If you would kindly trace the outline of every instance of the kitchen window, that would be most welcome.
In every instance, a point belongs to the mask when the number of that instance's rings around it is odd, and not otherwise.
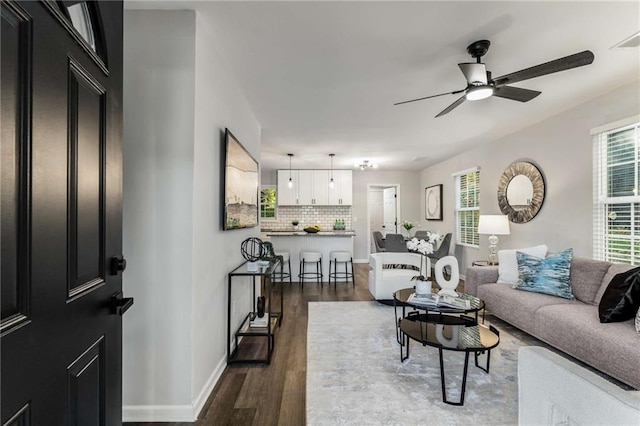
[[[266,221],[273,220],[277,220],[277,190],[276,186],[266,185],[261,187],[261,192],[260,215],[261,219]]]

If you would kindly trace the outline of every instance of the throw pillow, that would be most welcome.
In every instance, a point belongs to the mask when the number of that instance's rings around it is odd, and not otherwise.
[[[497,283],[502,283],[511,284],[513,285],[517,283],[519,275],[518,268],[518,263],[516,257],[516,252],[521,252],[540,258],[545,258],[547,251],[547,245],[540,245],[538,246],[514,250],[498,250],[498,257],[499,261],[498,270],[499,275]]]
[[[612,279],[604,293],[599,305],[599,314],[600,322],[604,323],[625,321],[633,318],[640,305],[640,266],[626,272],[618,274]]]
[[[519,277],[517,284],[512,288],[551,295],[569,299],[575,299],[571,291],[570,271],[572,256],[572,249],[568,249],[559,253],[543,259],[520,252],[516,253],[518,265]]]
[[[635,327],[638,334],[640,335],[640,308],[639,308],[636,315],[635,322]]]

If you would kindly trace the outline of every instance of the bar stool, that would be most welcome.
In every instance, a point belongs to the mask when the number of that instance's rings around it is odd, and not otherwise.
[[[305,278],[310,279],[314,279],[323,286],[322,278],[323,280],[322,267],[322,255],[320,252],[308,251],[300,251],[300,271],[298,275],[300,283],[303,287]],[[315,271],[306,272],[306,266],[311,264],[315,264],[316,266]]]
[[[329,285],[331,282],[332,277],[334,282],[334,287],[337,286],[337,279],[343,279],[347,282],[351,279],[355,288],[355,282],[353,264],[352,256],[351,252],[347,251],[331,251],[330,254],[329,277]],[[344,271],[339,272],[337,267],[338,263],[344,263]],[[351,265],[351,272],[348,271],[348,266],[349,262]]]
[[[275,282],[284,282],[284,278],[288,278],[290,285],[292,284],[291,273],[290,255],[288,251],[281,251],[283,252],[277,251],[279,252],[275,252],[275,255],[281,257],[281,262],[280,267],[275,269],[272,275],[272,280],[275,284]],[[285,263],[287,266],[287,271],[284,270]]]

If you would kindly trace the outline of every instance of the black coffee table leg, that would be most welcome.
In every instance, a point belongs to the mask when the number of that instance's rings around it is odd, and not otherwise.
[[[463,375],[461,392],[460,397],[458,402],[448,400],[446,394],[445,375],[444,368],[443,353],[443,349],[439,347],[439,355],[441,375],[441,380],[442,394],[443,402],[452,405],[461,406],[464,404],[464,400],[468,367],[469,356],[469,352],[465,352],[465,357]]]
[[[486,367],[480,366],[478,360],[479,360],[479,356],[485,353],[485,351],[481,351],[477,352],[474,353],[475,362],[475,366],[480,369],[487,373],[489,373],[490,363],[490,356],[491,350],[487,350],[487,355],[486,364],[485,362]],[[490,325],[489,328],[493,333],[499,336],[500,335],[499,330],[494,327]]]
[[[400,332],[400,346],[401,362],[403,362],[407,359],[409,358],[409,354],[410,340],[411,340],[407,335],[402,332]],[[403,352],[403,348],[406,347],[406,356]]]

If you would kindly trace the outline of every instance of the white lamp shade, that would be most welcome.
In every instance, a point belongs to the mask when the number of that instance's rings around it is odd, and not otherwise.
[[[508,216],[504,215],[480,215],[478,229],[478,234],[495,235],[509,235],[510,233],[509,223]]]

